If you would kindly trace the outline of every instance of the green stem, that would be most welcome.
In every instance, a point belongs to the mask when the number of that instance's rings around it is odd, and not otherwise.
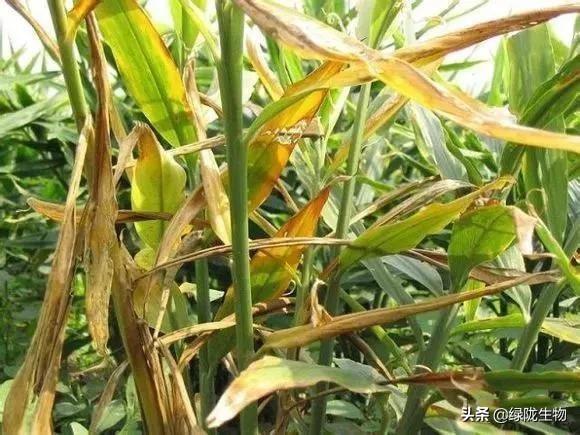
[[[559,295],[566,285],[566,280],[562,279],[559,283],[551,284],[542,291],[534,307],[530,320],[526,325],[518,341],[518,346],[516,350],[511,364],[511,368],[517,370],[523,370],[538,338],[542,324],[549,313],[551,308],[556,302]],[[561,267],[568,267],[566,259],[574,253],[577,248],[580,237],[580,225],[576,224],[570,232],[563,251],[555,241],[551,242],[551,237],[540,229],[544,243],[551,249],[552,253],[559,253],[561,258],[560,261]]]
[[[199,360],[199,376],[201,401],[200,406],[202,424],[207,434],[212,435],[216,433],[215,430],[206,428],[205,422],[208,415],[212,409],[215,403],[214,372],[213,368],[209,362],[209,357],[210,351],[209,347],[211,342],[209,342],[200,349]],[[208,259],[202,259],[195,262],[196,282],[197,289],[196,294],[197,298],[198,320],[199,323],[206,323],[212,320],[209,282]]]
[[[448,341],[452,326],[459,310],[459,304],[442,310],[434,326],[432,335],[426,348],[419,358],[418,365],[427,367],[434,371],[438,368],[446,345]],[[425,386],[410,386],[408,391],[408,395],[403,415],[398,425],[396,435],[413,434],[418,433],[423,423],[426,409],[423,403],[424,396],[428,390]]]
[[[523,370],[537,340],[543,322],[549,313],[558,296],[565,286],[565,281],[563,280],[558,283],[549,285],[541,294],[536,303],[530,320],[526,325],[518,341],[518,345],[511,363],[511,368],[515,370]]]
[[[353,131],[353,136],[347,162],[346,173],[350,177],[343,187],[341,202],[336,230],[336,237],[343,238],[347,237],[352,211],[352,205],[356,181],[355,176],[358,170],[368,105],[370,96],[370,84],[364,84],[361,88]],[[311,434],[318,434],[322,433],[326,411],[327,396],[322,396],[315,400],[312,407]],[[340,276],[336,273],[330,280],[325,307],[331,316],[336,315],[339,304],[339,292]],[[334,343],[333,339],[322,341],[320,351],[319,364],[329,366],[332,361]],[[327,383],[322,383],[317,386],[316,392],[320,393],[328,388]],[[333,257],[340,255],[340,248],[333,248]]]
[[[386,350],[393,355],[407,373],[409,375],[413,374],[411,368],[404,353],[401,349],[388,334],[382,326],[377,325],[369,328],[370,332],[384,345]],[[353,312],[361,312],[366,311],[365,307],[359,303],[356,299],[351,296],[344,290],[340,289],[340,297],[343,299]],[[378,291],[377,294],[381,294]]]
[[[48,0],[48,4],[50,11],[56,36],[60,54],[63,75],[68,94],[78,130],[82,130],[88,111],[85,99],[78,65],[75,59],[73,46],[74,40],[67,39],[67,30],[68,26],[66,10],[62,0]]]
[[[314,247],[309,247],[306,251],[303,262],[303,269],[301,282],[297,289],[295,304],[294,325],[297,326],[303,325],[306,321],[307,305],[308,307],[309,290],[312,277],[312,265],[314,257]]]
[[[235,291],[236,326],[236,347],[239,369],[243,370],[249,365],[254,356],[253,328],[249,254],[247,181],[247,148],[242,141],[243,128],[242,119],[242,78],[243,54],[244,13],[231,2],[220,0],[216,4],[221,46],[221,59],[218,65],[219,81],[224,118],[229,176],[229,195],[231,211],[233,274],[233,283]],[[257,407],[253,403],[240,414],[240,430],[243,435],[257,433]]]

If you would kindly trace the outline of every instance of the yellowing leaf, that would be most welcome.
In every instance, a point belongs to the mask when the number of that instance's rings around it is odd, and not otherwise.
[[[113,175],[111,155],[109,112],[110,104],[110,88],[107,78],[106,62],[98,36],[94,18],[87,23],[91,52],[92,70],[98,98],[98,107],[95,126],[95,139],[87,160],[92,165],[88,172],[89,198],[85,215],[86,225],[84,238],[85,244],[85,265],[87,282],[85,300],[85,308],[89,331],[98,352],[103,356],[107,354],[107,344],[109,336],[109,304],[113,274],[112,253],[118,244],[115,229],[115,221],[117,214],[117,205],[115,188],[113,182]]]
[[[409,217],[400,221],[375,227],[364,232],[347,247],[343,251],[339,257],[339,267],[344,269],[371,254],[376,256],[396,253],[413,248],[429,235],[438,233],[468,208],[471,203],[483,194],[495,189],[501,189],[511,183],[509,178],[501,178],[476,191],[445,204],[436,203],[431,204]]]
[[[288,246],[263,249],[257,252],[252,259],[250,264],[251,276],[252,300],[253,304],[266,301],[280,297],[287,288],[299,263],[306,246]],[[318,220],[329,195],[329,188],[325,188],[317,197],[312,200],[301,210],[284,224],[273,237],[310,237],[314,235]],[[226,294],[224,301],[215,318],[220,319],[234,312],[234,289],[232,285]]]
[[[396,55],[390,56],[366,46],[357,40],[297,11],[266,0],[236,0],[237,4],[263,29],[281,42],[286,44],[306,57],[353,64],[356,70],[348,77],[351,81],[358,76],[361,82],[369,80],[369,76],[379,79],[399,93],[442,115],[459,124],[486,135],[518,143],[544,148],[560,149],[580,153],[580,138],[517,125],[510,119],[487,107],[466,94],[435,83],[414,67]],[[532,20],[524,24],[531,25],[536,22]],[[572,11],[566,9],[555,14]],[[579,9],[576,5],[573,10]]]
[[[342,69],[342,64],[329,62],[324,64],[301,81],[288,88],[281,101],[307,92],[304,96],[293,103],[265,123],[249,146],[248,163],[249,209],[253,210],[257,207],[267,198],[285,166],[297,142],[306,128],[315,116],[328,93],[327,89],[308,91],[314,83],[328,79]]]
[[[168,142],[175,146],[187,144],[196,141],[192,114],[187,101],[186,94],[179,72],[160,36],[156,31],[149,18],[136,0],[102,0],[96,8],[99,25],[105,40],[111,49],[127,90],[135,100],[151,123]]]
[[[76,34],[78,27],[84,19],[96,6],[101,0],[80,0],[75,3],[73,7],[67,14],[68,19],[67,26],[67,39],[72,40]]]
[[[4,405],[2,429],[5,434],[50,434],[52,425],[52,412],[68,313],[71,298],[70,285],[74,271],[78,230],[75,217],[75,202],[77,197],[87,150],[88,140],[92,140],[92,125],[86,123],[82,131],[76,152],[62,224],[38,322],[25,358],[12,384]]]
[[[424,65],[441,58],[447,54],[473,45],[493,37],[515,31],[542,23],[563,14],[578,12],[580,8],[573,4],[561,4],[551,7],[518,13],[510,16],[484,22],[422,42],[417,43],[407,46],[396,51],[396,57],[419,66]]]
[[[472,290],[468,292],[456,293],[446,295],[411,304],[407,304],[394,308],[383,308],[337,316],[328,322],[315,327],[311,324],[277,331],[267,336],[264,343],[264,349],[303,347],[316,341],[331,338],[336,336],[361,330],[372,326],[392,323],[411,316],[440,309],[470,300],[497,294],[512,287],[522,284],[535,284],[549,282],[553,282],[557,280],[551,272],[542,272],[540,273],[522,275],[516,278],[508,278],[502,282],[479,289]]]
[[[139,156],[135,165],[131,193],[132,208],[136,211],[149,211],[175,213],[185,198],[184,190],[186,179],[185,171],[173,158],[170,154],[163,149],[155,137],[154,133],[145,125],[141,125],[141,134],[138,143]],[[161,221],[135,223],[138,234],[145,243],[151,247],[156,248],[162,237],[167,224]]]
[[[63,205],[40,200],[36,198],[29,198],[26,203],[35,211],[40,214],[58,222],[62,222],[64,218],[64,214],[65,206]],[[148,220],[169,220],[172,218],[172,214],[159,212],[140,212],[129,210],[118,210],[117,212],[116,223],[124,223]],[[77,223],[81,218],[80,214],[82,211],[82,207],[77,207],[76,215]],[[198,227],[203,226],[204,222],[200,221],[194,222]]]
[[[202,150],[200,154],[200,162],[201,174],[205,197],[207,202],[210,223],[217,236],[226,244],[231,244],[231,221],[229,201],[227,194],[223,185],[219,169],[212,151],[208,150]]]
[[[270,69],[267,62],[262,53],[261,48],[254,32],[250,29],[246,36],[245,44],[248,57],[265,88],[273,100],[278,100],[283,95],[284,91],[275,75]]]
[[[321,382],[329,382],[355,392],[364,393],[372,393],[388,391],[390,387],[386,385],[386,379],[371,367],[352,361],[345,362],[340,368],[333,368],[297,361],[287,360],[270,356],[266,356],[254,362],[233,381],[222,396],[214,409],[208,417],[208,427],[213,428],[220,426],[233,418],[248,405],[268,395],[278,391],[296,388],[305,388]]]

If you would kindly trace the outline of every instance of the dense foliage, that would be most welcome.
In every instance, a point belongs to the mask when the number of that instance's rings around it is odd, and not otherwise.
[[[2,53],[0,64],[0,411],[1,433],[123,434],[242,433],[576,433],[580,431],[578,366],[580,338],[578,248],[580,244],[579,32],[570,42],[558,39],[549,20],[580,10],[577,3],[517,14],[432,39],[429,31],[444,21],[477,12],[453,2],[423,28],[414,28],[413,11],[421,3],[392,0],[305,0],[295,9],[267,0],[169,0],[174,26],[158,29],[137,0],[78,0],[67,12],[62,0],[48,0],[57,40],[46,35],[20,0],[7,0],[35,29],[47,51],[24,63],[22,50]],[[475,99],[457,87],[455,77],[479,65],[477,60],[447,63],[444,56],[500,35],[491,84]],[[480,408],[567,410],[562,421],[465,421],[465,411]]]

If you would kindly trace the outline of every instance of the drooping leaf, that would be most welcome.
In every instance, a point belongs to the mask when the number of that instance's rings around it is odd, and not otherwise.
[[[459,124],[483,134],[533,146],[580,152],[580,140],[576,137],[520,126],[458,90],[448,88],[433,82],[407,62],[395,56],[389,56],[369,48],[361,42],[292,9],[266,0],[236,0],[237,4],[264,30],[305,57],[354,64],[359,70],[350,73],[352,82],[368,81],[370,76],[381,80],[398,92],[426,107],[435,111]],[[569,7],[566,12],[573,11],[577,8]]]
[[[505,251],[516,238],[516,227],[511,208],[500,205],[485,207],[466,213],[453,224],[450,244],[448,249],[452,286],[455,291],[459,291],[466,281],[472,268],[485,262],[492,260]]]
[[[355,392],[364,393],[373,393],[389,391],[390,387],[385,384],[385,379],[377,372],[368,366],[352,362],[352,369],[327,367],[296,361],[286,360],[270,356],[266,356],[254,362],[235,379],[221,397],[214,409],[208,417],[208,427],[213,428],[218,427],[235,417],[238,413],[248,405],[264,397],[277,391],[298,388],[304,388],[314,385],[319,382],[329,382]]]
[[[25,433],[51,434],[52,412],[68,313],[71,297],[69,290],[74,270],[76,251],[75,247],[79,233],[75,217],[75,202],[77,197],[88,145],[88,140],[92,140],[92,125],[87,123],[83,129],[76,151],[75,160],[61,229],[38,323],[24,361],[11,385],[3,412],[3,432],[16,434]]]
[[[96,117],[94,146],[90,150],[88,160],[92,166],[88,172],[89,198],[86,211],[85,246],[85,265],[87,281],[85,303],[88,327],[95,346],[101,355],[107,355],[107,343],[109,336],[109,304],[113,275],[112,252],[117,244],[117,236],[115,230],[115,221],[118,209],[114,184],[111,156],[110,125],[109,120],[110,86],[107,79],[107,67],[94,20],[88,23],[88,29],[91,51],[92,69],[97,90],[98,108]]]
[[[71,10],[67,14],[67,39],[72,40],[76,34],[78,28],[81,23],[85,18],[97,5],[101,0],[81,0],[76,2]]]
[[[257,37],[251,28],[246,37],[246,41],[245,46],[248,57],[265,88],[273,100],[278,100],[284,93],[284,91],[274,74],[270,69],[266,60],[263,55]]]
[[[139,156],[135,165],[131,193],[132,208],[136,211],[151,211],[171,213],[175,213],[186,197],[184,191],[186,179],[185,171],[174,159],[170,154],[163,149],[155,137],[154,133],[145,125],[141,125],[141,132],[138,144]],[[156,248],[161,240],[168,224],[162,221],[135,223],[137,231],[144,242],[151,247]]]
[[[149,18],[136,0],[102,0],[96,8],[99,25],[105,40],[111,48],[125,85],[130,93],[154,127],[173,146],[186,145],[196,140],[191,110],[188,104],[184,87],[178,70],[160,36],[155,29]]]
[[[371,326],[392,323],[405,318],[422,313],[438,310],[469,300],[497,294],[516,285],[524,283],[529,284],[547,282],[553,282],[557,279],[550,273],[536,273],[508,279],[496,284],[479,289],[461,293],[454,293],[420,302],[392,308],[375,309],[368,311],[337,316],[326,323],[317,326],[309,325],[300,326],[277,331],[267,336],[264,342],[264,349],[302,347],[316,341],[330,338],[347,333],[358,331]]]
[[[476,191],[445,204],[436,203],[427,206],[418,212],[407,218],[397,222],[389,223],[372,228],[360,235],[351,245],[344,249],[339,258],[339,268],[345,269],[366,256],[394,254],[413,248],[429,235],[438,233],[465,211],[473,201],[483,194],[495,189],[501,189],[509,184],[509,179],[501,178]]]

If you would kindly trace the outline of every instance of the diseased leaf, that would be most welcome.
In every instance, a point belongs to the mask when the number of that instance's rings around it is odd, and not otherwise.
[[[341,64],[329,62],[318,68],[304,79],[287,89],[279,103],[286,99],[290,99],[291,104],[265,122],[249,145],[248,160],[248,182],[249,190],[248,194],[249,210],[253,210],[265,200],[272,190],[287,162],[297,142],[318,111],[328,93],[327,89],[308,91],[312,84],[322,80],[327,80],[343,68]],[[291,99],[295,96],[301,96],[295,102]]]
[[[503,188],[510,183],[509,179],[501,178],[476,191],[445,204],[436,203],[427,206],[418,212],[409,217],[397,222],[384,224],[370,229],[361,234],[351,245],[344,249],[339,258],[339,267],[344,270],[360,260],[370,255],[381,255],[394,254],[413,248],[427,236],[431,234],[437,234],[469,207],[472,202],[482,195],[490,191]]]
[[[218,166],[212,151],[210,150],[203,150],[200,154],[200,164],[202,181],[204,189],[204,193],[207,203],[210,223],[217,236],[226,244],[231,244],[231,222],[229,200],[225,189],[223,185]]]
[[[321,382],[329,382],[358,393],[370,393],[385,392],[390,390],[382,376],[367,366],[353,362],[353,365],[362,366],[360,370],[341,368],[335,368],[282,359],[270,356],[266,356],[254,362],[235,379],[224,393],[207,419],[208,427],[213,428],[218,427],[233,418],[248,405],[266,396],[278,391],[296,388],[306,388]]]
[[[313,342],[364,329],[371,326],[392,323],[405,318],[422,313],[438,310],[469,300],[497,294],[516,285],[525,283],[530,284],[534,283],[553,282],[557,279],[549,273],[536,273],[508,279],[496,284],[467,292],[449,294],[413,304],[404,305],[394,308],[386,308],[370,310],[363,312],[342,315],[334,317],[331,321],[317,326],[309,325],[300,326],[274,332],[265,338],[263,349],[303,347]]]
[[[252,259],[250,264],[251,276],[252,300],[253,304],[266,301],[280,297],[287,288],[295,273],[306,246],[288,246],[263,249],[257,252]],[[328,198],[330,189],[325,187],[317,197],[313,199],[283,225],[273,237],[310,237],[314,235],[321,212]],[[234,312],[234,289],[232,285],[226,294],[225,299],[216,317],[218,320]]]
[[[71,297],[69,290],[75,266],[76,245],[79,232],[75,217],[75,205],[89,141],[93,133],[91,123],[86,123],[82,131],[76,150],[75,160],[68,192],[63,221],[50,274],[48,278],[44,300],[35,332],[23,363],[12,383],[4,406],[2,428],[4,432],[14,434],[26,433],[51,434],[52,413],[67,320]]]
[[[98,107],[95,126],[95,139],[87,160],[93,165],[88,172],[89,197],[85,217],[86,221],[85,234],[85,265],[87,281],[85,303],[88,327],[97,351],[103,356],[107,354],[107,343],[109,336],[109,304],[113,275],[112,252],[118,243],[115,228],[115,219],[117,215],[117,203],[112,171],[109,113],[110,92],[104,55],[98,38],[94,19],[88,23],[88,29],[91,52],[92,68],[98,96]]]
[[[136,0],[102,0],[96,8],[99,25],[105,40],[111,48],[124,83],[130,93],[154,127],[171,145],[176,146],[188,144],[196,140],[192,114],[187,101],[186,94],[180,74],[160,36],[155,29],[149,18]]]
[[[185,199],[185,189],[186,177],[185,172],[172,156],[163,149],[155,137],[154,133],[145,125],[141,125],[141,133],[138,145],[139,156],[135,165],[131,193],[132,208],[136,211],[156,211],[170,213],[176,212]],[[162,221],[155,221],[151,222],[140,222],[135,224],[138,233],[142,240],[149,246],[155,248],[159,245],[168,224]]]
[[[476,266],[494,259],[509,247],[516,238],[516,227],[511,209],[501,205],[494,205],[480,208],[466,213],[453,224],[450,244],[448,250],[452,287],[455,291],[459,291],[468,279],[470,271]]]
[[[551,7],[517,13],[510,16],[479,23],[469,27],[405,47],[397,51],[397,56],[405,61],[420,65],[429,63],[455,51],[466,48],[495,36],[516,31],[542,23],[563,14],[578,12],[578,6],[573,4],[562,4]]]
[[[461,125],[486,135],[533,146],[566,150],[580,153],[580,139],[574,136],[569,136],[517,125],[510,119],[500,115],[480,102],[457,90],[448,88],[433,82],[407,62],[395,56],[389,56],[369,48],[362,43],[316,20],[305,16],[297,11],[266,0],[236,0],[237,4],[264,30],[292,48],[305,57],[354,64],[359,70],[350,72],[351,78],[355,83],[365,81],[372,77],[378,78],[396,91],[426,107],[435,111]],[[575,11],[577,7],[571,7],[557,12],[559,13]],[[336,86],[330,79],[329,86]]]

